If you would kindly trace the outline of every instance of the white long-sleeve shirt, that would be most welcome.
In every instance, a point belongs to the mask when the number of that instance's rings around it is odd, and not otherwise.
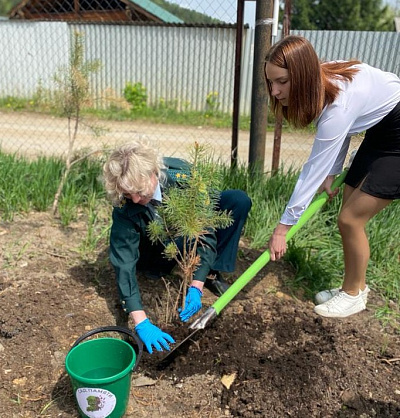
[[[400,80],[397,75],[380,70],[363,63],[354,66],[361,70],[354,75],[353,81],[337,81],[341,91],[333,104],[325,107],[316,122],[317,130],[310,156],[303,167],[289,202],[281,218],[281,224],[295,225],[301,215],[311,202],[319,187],[327,176],[339,174],[342,170],[352,135],[365,131],[378,123],[395,107],[400,100]]]

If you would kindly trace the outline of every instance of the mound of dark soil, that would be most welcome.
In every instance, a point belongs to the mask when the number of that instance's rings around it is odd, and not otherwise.
[[[385,326],[374,317],[375,308],[381,303],[377,294],[371,291],[367,310],[348,319],[338,320],[320,318],[312,312],[313,302],[286,292],[285,281],[293,273],[284,262],[268,264],[204,330],[200,330],[166,360],[164,354],[144,354],[132,379],[131,395],[126,417],[269,417],[273,418],[292,417],[348,417],[369,418],[400,417],[400,335],[395,327]],[[106,248],[91,260],[82,261],[79,247],[87,232],[84,221],[62,230],[49,214],[33,213],[10,224],[0,224],[1,251],[0,292],[0,361],[1,369],[0,392],[0,417],[77,417],[75,403],[64,365],[65,356],[76,339],[90,329],[113,324],[126,325],[118,303],[113,272],[108,264]],[[140,283],[144,300],[153,321],[160,324],[171,289],[167,282],[150,280],[142,277]],[[242,273],[260,254],[248,249],[243,244],[236,274]],[[179,343],[190,333],[187,325],[178,323],[166,328]],[[212,305],[216,298],[206,290],[203,302],[205,307]]]

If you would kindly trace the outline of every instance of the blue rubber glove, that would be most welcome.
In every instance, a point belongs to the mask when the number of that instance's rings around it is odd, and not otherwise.
[[[183,311],[181,307],[178,310],[180,318],[183,322],[187,322],[190,318],[200,310],[202,306],[201,299],[203,294],[200,289],[192,285],[188,290],[185,301],[185,307]]]
[[[168,342],[175,343],[175,340],[168,334],[164,332],[159,328],[151,323],[149,319],[145,319],[137,325],[135,326],[135,330],[142,341],[145,345],[149,353],[152,354],[153,352],[152,345],[158,351],[163,351],[163,348],[169,352],[170,349]]]

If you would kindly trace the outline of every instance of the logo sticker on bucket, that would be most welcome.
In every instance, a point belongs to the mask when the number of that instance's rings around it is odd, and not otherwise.
[[[76,391],[76,398],[79,406],[86,416],[90,418],[105,418],[109,416],[115,408],[116,404],[116,398],[114,394],[107,390],[99,388],[78,388]]]

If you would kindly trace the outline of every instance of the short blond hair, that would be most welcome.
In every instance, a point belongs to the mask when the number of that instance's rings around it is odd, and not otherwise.
[[[108,198],[109,198],[114,206],[119,206],[124,199],[124,193],[132,194],[137,193],[145,195],[149,193],[153,186],[151,180],[154,173],[162,181],[164,177],[162,170],[164,167],[161,157],[156,149],[147,142],[143,141],[135,141],[125,144],[114,150],[103,167],[103,179]]]

